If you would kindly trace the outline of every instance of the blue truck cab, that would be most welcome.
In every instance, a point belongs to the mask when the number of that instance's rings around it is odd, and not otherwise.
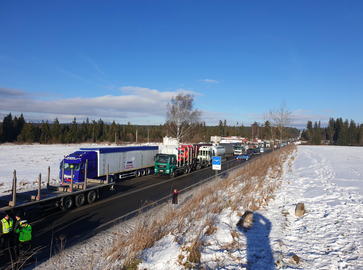
[[[84,151],[80,150],[82,151],[77,151],[73,153],[66,156],[60,164],[60,173],[59,177],[62,179],[63,162],[64,164],[64,183],[71,182],[72,168],[73,170],[73,182],[75,183],[84,182],[85,178],[85,168],[86,160],[88,160],[87,174],[87,178],[95,178],[97,175],[97,153],[94,151]]]

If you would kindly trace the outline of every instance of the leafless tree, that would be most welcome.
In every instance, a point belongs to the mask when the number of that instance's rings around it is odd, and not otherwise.
[[[287,106],[285,99],[284,99],[278,109],[270,109],[269,112],[264,114],[264,118],[267,120],[271,120],[270,121],[274,127],[276,127],[278,134],[279,134],[280,142],[285,138],[286,128],[285,128],[287,125],[292,123],[292,120],[291,111]]]
[[[165,124],[169,134],[176,138],[177,138],[178,142],[190,131],[192,127],[196,125],[200,120],[201,112],[194,108],[194,95],[190,94],[179,93],[176,97],[173,96],[170,103],[167,104],[166,124]]]

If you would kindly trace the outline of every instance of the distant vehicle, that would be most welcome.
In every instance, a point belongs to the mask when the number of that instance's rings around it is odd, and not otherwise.
[[[241,154],[243,155],[236,155],[235,158],[236,159],[238,160],[239,159],[248,161],[250,158],[250,156],[246,154]]]
[[[260,155],[261,154],[260,151],[259,151],[255,149],[248,149],[246,153],[248,155]]]
[[[238,146],[234,146],[234,154],[235,156],[242,155],[244,150],[244,146],[242,144],[241,146],[237,145]]]

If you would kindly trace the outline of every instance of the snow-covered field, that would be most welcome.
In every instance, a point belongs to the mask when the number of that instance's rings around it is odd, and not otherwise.
[[[46,184],[48,172],[48,166],[50,166],[50,179],[54,181],[59,178],[59,166],[64,156],[73,152],[81,147],[87,147],[92,145],[39,145],[41,144],[29,145],[1,144],[0,149],[0,194],[10,191],[12,189],[13,175],[14,170],[16,170],[18,188],[29,189],[37,189],[37,183],[40,173],[42,178],[42,182]]]
[[[231,233],[236,227],[239,217],[227,208],[218,217],[216,224],[217,230],[206,239],[207,245],[203,246],[201,253],[201,262],[206,269],[262,269],[363,269],[363,148],[355,147],[320,146],[298,146],[298,151],[293,154],[292,165],[285,164],[281,188],[275,192],[274,199],[265,207],[254,213],[254,222],[252,228],[238,236],[238,247],[225,248],[234,241]],[[17,170],[18,182],[35,182],[40,172],[46,178],[48,166],[51,166],[51,178],[58,178],[59,163],[64,155],[78,149],[80,145],[0,145],[0,186],[0,193],[11,189],[12,175],[13,169]],[[175,242],[175,237],[168,235],[157,242],[155,246],[144,252],[143,260],[138,269],[185,269],[178,262],[178,256],[181,252],[179,244]],[[113,235],[110,231],[94,236],[94,239],[65,251],[67,259],[71,264],[81,260],[76,254],[82,254],[89,257],[104,246],[111,244]],[[306,213],[298,219],[294,214],[296,205],[299,201],[305,204]],[[57,269],[57,262],[53,260],[37,267],[39,269]],[[181,203],[187,195],[181,195]],[[72,252],[75,248],[78,252]]]

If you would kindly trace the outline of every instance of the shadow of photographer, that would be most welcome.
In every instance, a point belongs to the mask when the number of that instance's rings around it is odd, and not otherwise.
[[[269,234],[271,230],[271,222],[261,214],[254,212],[249,212],[247,211],[240,220],[237,225],[247,238],[247,265],[242,265],[248,269],[263,269],[265,270],[276,269],[272,252],[269,239]]]

